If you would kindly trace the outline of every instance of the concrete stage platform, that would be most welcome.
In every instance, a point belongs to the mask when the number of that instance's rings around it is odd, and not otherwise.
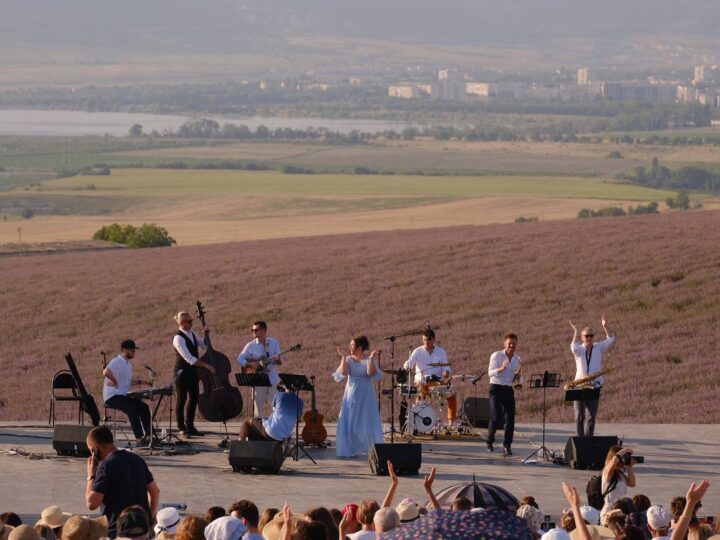
[[[225,507],[242,498],[252,499],[261,510],[269,506],[280,507],[287,500],[295,511],[302,512],[319,505],[338,507],[367,498],[382,500],[389,484],[388,478],[371,475],[366,456],[350,459],[336,459],[334,447],[324,449],[308,448],[317,465],[305,458],[295,462],[287,458],[279,475],[272,476],[232,473],[227,454],[217,447],[220,437],[218,424],[201,423],[199,429],[216,433],[191,440],[192,455],[167,455],[160,451],[155,456],[142,451],[160,487],[162,503],[186,503],[188,513],[202,513],[213,504]],[[408,496],[424,502],[423,477],[434,465],[438,470],[434,491],[455,483],[471,480],[473,473],[478,480],[503,486],[519,498],[525,495],[534,495],[544,511],[555,516],[566,506],[560,487],[562,480],[574,485],[583,493],[588,479],[596,472],[543,463],[525,464],[520,463],[541,442],[541,425],[518,424],[513,446],[514,456],[504,459],[501,452],[487,453],[483,439],[486,430],[478,430],[479,438],[472,440],[421,440],[423,449],[421,473],[418,477],[401,477],[395,503]],[[720,510],[720,425],[604,425],[599,426],[597,435],[617,435],[624,439],[624,443],[646,458],[646,462],[636,467],[638,488],[629,490],[629,494],[644,493],[653,501],[668,505],[672,497],[685,494],[691,481],[707,478],[711,483],[701,514],[714,515]],[[60,504],[65,512],[83,513],[86,470],[85,459],[58,457],[52,449],[52,428],[28,423],[0,422],[0,467],[2,482],[0,493],[0,511],[13,511],[32,517],[49,505]],[[568,424],[547,424],[546,445],[552,450],[562,450],[574,427]],[[9,453],[12,448],[31,453],[34,459]],[[335,425],[329,425],[330,440],[334,442]],[[237,433],[237,427],[231,424],[230,433]]]

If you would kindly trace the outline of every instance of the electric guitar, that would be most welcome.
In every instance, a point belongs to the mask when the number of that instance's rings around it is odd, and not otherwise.
[[[284,350],[273,356],[271,356],[267,352],[265,356],[258,358],[250,358],[247,360],[259,363],[256,367],[246,367],[242,368],[242,373],[266,373],[268,370],[268,366],[273,362],[275,358],[290,352],[300,351],[302,347],[302,343],[298,343]]]

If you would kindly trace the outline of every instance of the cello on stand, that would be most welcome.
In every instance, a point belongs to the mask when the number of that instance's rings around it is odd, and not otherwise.
[[[205,334],[206,351],[200,359],[207,364],[212,365],[215,370],[215,374],[205,369],[198,370],[198,374],[203,386],[203,391],[199,394],[198,407],[204,419],[213,422],[223,422],[225,437],[220,444],[221,449],[229,445],[229,436],[227,428],[227,421],[233,419],[241,413],[243,406],[243,401],[239,389],[230,384],[229,375],[232,371],[230,362],[227,356],[220,352],[213,349],[208,330]],[[198,299],[196,305],[197,316],[205,327],[207,326],[205,318],[205,309]]]

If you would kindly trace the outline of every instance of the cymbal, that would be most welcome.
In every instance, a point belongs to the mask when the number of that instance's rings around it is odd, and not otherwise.
[[[452,364],[448,363],[444,363],[439,362],[435,363],[429,363],[426,365],[433,367],[448,367]]]
[[[465,374],[461,375],[460,374],[456,375],[452,375],[451,378],[456,379],[461,379],[466,381],[471,380],[478,378],[478,376],[474,375]]]
[[[398,369],[394,370],[390,369],[382,369],[383,372],[387,374],[397,375],[398,374],[401,372],[407,371],[403,369]]]

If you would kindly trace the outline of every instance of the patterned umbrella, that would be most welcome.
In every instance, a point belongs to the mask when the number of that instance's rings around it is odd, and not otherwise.
[[[477,540],[532,540],[532,534],[525,520],[517,517],[513,514],[497,508],[492,508],[488,510],[476,512],[462,511],[453,512],[445,510],[436,510],[423,517],[383,534],[381,539],[400,540],[450,540],[454,539]]]
[[[450,507],[454,499],[458,497],[466,497],[472,502],[474,507],[478,508],[488,508],[495,507],[515,513],[519,506],[519,501],[509,492],[503,488],[495,485],[480,482],[476,482],[474,473],[472,482],[455,484],[448,487],[437,493],[436,497],[441,507]]]

